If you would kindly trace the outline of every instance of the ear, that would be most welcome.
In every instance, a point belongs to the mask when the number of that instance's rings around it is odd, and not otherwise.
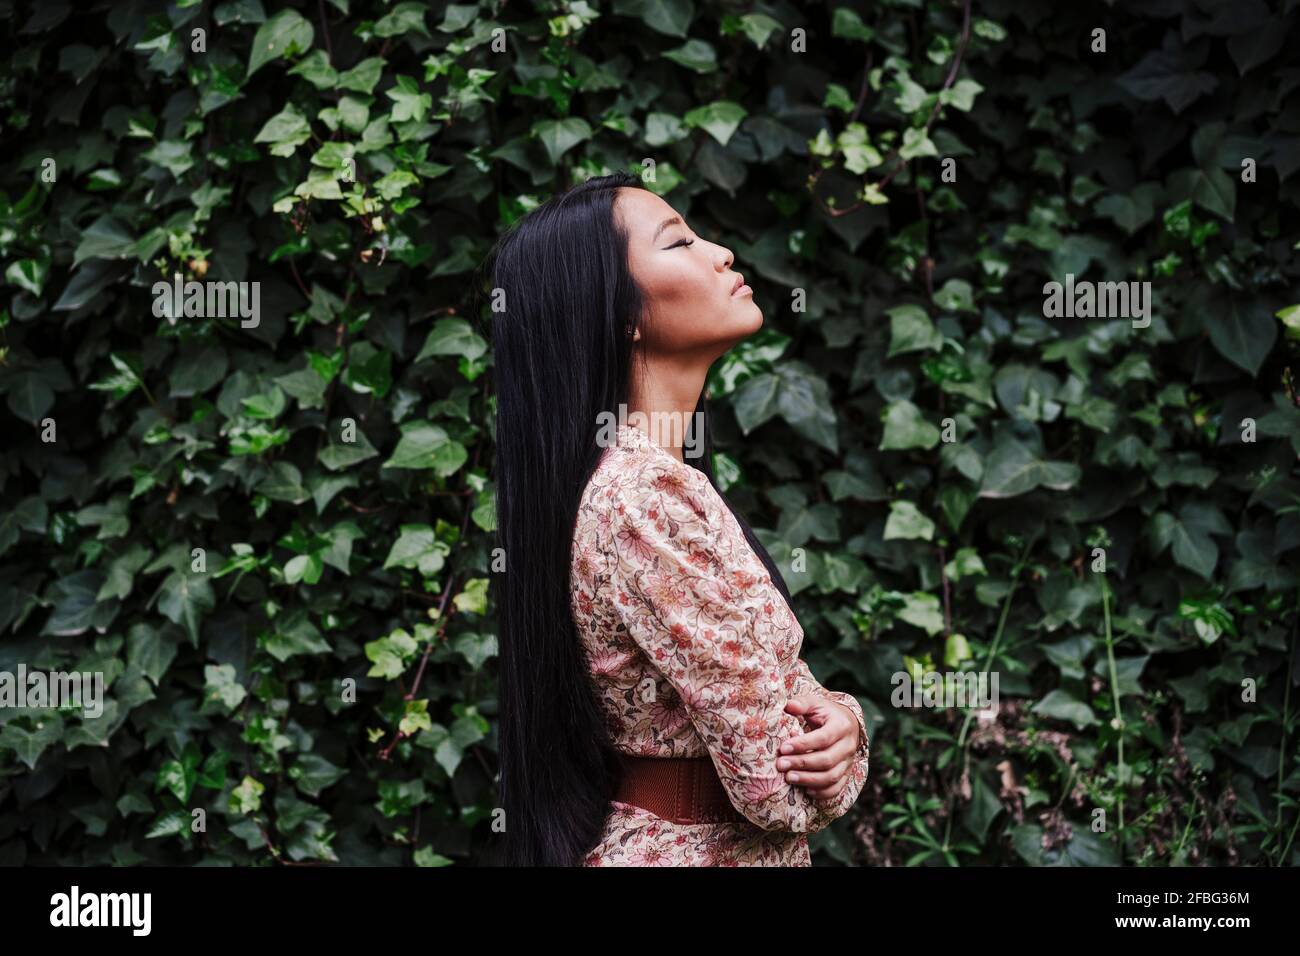
[[[639,342],[641,339],[641,333],[639,327],[634,329],[633,333],[632,342]]]

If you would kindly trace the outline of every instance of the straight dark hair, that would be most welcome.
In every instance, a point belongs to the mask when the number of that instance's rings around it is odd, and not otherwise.
[[[587,658],[572,617],[570,581],[572,538],[581,496],[604,450],[596,442],[602,412],[615,415],[627,398],[633,351],[632,332],[642,318],[643,297],[628,267],[628,236],[616,220],[614,206],[619,187],[644,188],[635,174],[617,173],[591,179],[545,201],[500,237],[483,266],[490,269],[496,400],[496,497],[499,546],[504,549],[505,570],[496,580],[500,651],[499,714],[500,793],[505,813],[506,862],[510,865],[578,865],[599,839],[620,774],[617,755],[593,690]],[[708,411],[702,394],[696,410],[703,413],[702,457],[687,460],[715,485]],[[789,590],[771,557],[733,507],[732,514],[788,603]]]

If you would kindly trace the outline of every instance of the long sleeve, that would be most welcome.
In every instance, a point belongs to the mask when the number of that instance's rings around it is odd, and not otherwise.
[[[862,706],[853,694],[828,690],[817,681],[802,658],[795,658],[786,679],[786,686],[791,697],[807,694],[815,694],[829,699],[846,707],[852,711],[858,723],[859,740],[848,782],[837,800],[838,816],[847,811],[858,798],[868,776],[869,762],[869,737]]]
[[[731,802],[742,815],[762,829],[810,832],[823,828],[843,812],[836,801],[817,801],[805,788],[787,783],[777,764],[780,744],[805,732],[802,719],[784,711],[787,695],[783,669],[773,645],[773,586],[721,500],[696,470],[659,455],[612,491],[608,532],[613,547],[602,558],[620,615],[628,633],[680,697],[689,720],[707,748]]]

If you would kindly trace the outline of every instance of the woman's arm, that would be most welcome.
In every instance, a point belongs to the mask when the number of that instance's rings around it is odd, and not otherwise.
[[[695,480],[687,466],[656,459],[619,487],[612,499],[610,583],[629,634],[677,693],[692,724],[707,748],[731,802],[747,819],[763,829],[810,832],[823,828],[844,811],[787,781],[776,765],[780,744],[803,733],[802,720],[785,710],[787,695],[783,670],[769,637],[775,632],[770,584],[742,537],[723,521],[724,506],[710,487]]]
[[[786,677],[786,686],[791,697],[806,695],[818,696],[842,705],[852,712],[858,724],[858,744],[845,786],[835,802],[838,812],[835,816],[841,815],[849,809],[859,796],[867,778],[869,766],[869,738],[862,706],[851,693],[829,691],[816,680],[805,662],[800,658],[795,658]]]

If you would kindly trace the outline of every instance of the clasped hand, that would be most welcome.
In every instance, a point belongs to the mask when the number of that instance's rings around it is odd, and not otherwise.
[[[860,732],[856,716],[848,707],[818,695],[806,694],[789,698],[785,707],[786,712],[797,715],[816,728],[791,739],[781,745],[776,769],[786,772],[786,782],[807,788],[815,799],[828,801],[837,798],[849,781],[849,771],[858,748]]]

